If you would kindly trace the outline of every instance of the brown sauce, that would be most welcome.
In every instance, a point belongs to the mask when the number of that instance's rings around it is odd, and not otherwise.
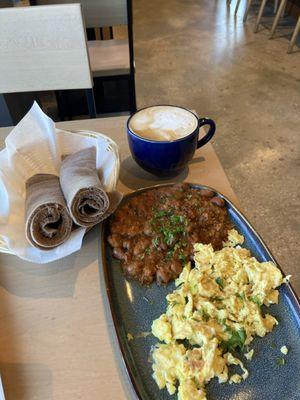
[[[227,232],[232,226],[227,214],[224,200],[216,196],[214,192],[205,189],[201,190],[191,188],[188,184],[182,184],[169,187],[150,190],[131,199],[117,210],[110,225],[110,234],[108,241],[113,249],[113,256],[122,261],[122,267],[125,274],[139,281],[143,284],[150,284],[155,278],[158,284],[165,284],[178,277],[182,270],[183,266],[192,256],[194,243],[212,244],[214,250],[222,249],[222,242],[227,240]]]

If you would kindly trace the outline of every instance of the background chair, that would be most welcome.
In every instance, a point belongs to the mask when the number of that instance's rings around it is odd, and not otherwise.
[[[256,30],[260,22],[267,0],[262,0],[258,14],[258,16],[256,20],[255,28]],[[252,4],[252,0],[247,0],[245,12],[243,17],[243,21],[246,22]],[[237,0],[235,10],[235,15],[237,14],[239,6],[240,6],[241,0]],[[274,13],[276,13],[276,11],[278,8],[278,0],[274,0]]]
[[[270,39],[273,38],[280,19],[280,18],[284,16],[287,4],[287,0],[274,0],[274,10],[275,16],[270,32]],[[291,53],[296,42],[296,40],[300,30],[300,16],[298,16],[298,19],[288,47],[288,53]],[[267,4],[267,0],[261,0],[261,1],[258,13],[255,24],[254,31],[256,33],[258,32],[259,26],[264,12]],[[243,20],[245,22],[249,13],[252,4],[252,0],[247,0],[246,7]],[[235,15],[237,14],[240,4],[241,0],[236,0]]]
[[[84,89],[86,94],[89,112],[91,117],[96,117],[96,111],[93,93],[93,81],[91,76],[84,25],[80,5],[76,4],[61,5],[34,7],[0,8],[0,36],[1,40],[0,53],[0,93],[7,94],[13,93],[36,92],[50,90]]]
[[[73,0],[73,3],[80,3],[82,7],[86,28],[96,28],[110,27],[111,36],[110,40],[88,40],[88,48],[90,59],[91,70],[94,78],[98,78],[103,82],[118,80],[127,77],[129,85],[129,107],[131,112],[136,110],[135,82],[134,75],[135,71],[134,66],[134,55],[132,25],[132,9],[131,0]],[[113,39],[113,27],[124,25],[127,27],[127,39]],[[31,0],[31,5],[59,4],[68,3],[72,0]]]
[[[295,45],[297,37],[300,31],[300,15],[299,15],[297,23],[291,39],[289,45],[288,49],[288,53],[292,53],[294,45]]]
[[[287,0],[281,0],[279,6],[278,5],[278,0],[277,0],[275,1],[274,2],[274,9],[275,17],[271,30],[271,37],[273,35],[279,20],[280,16],[283,16],[284,12],[287,2]],[[258,31],[262,16],[266,6],[267,0],[262,0],[259,10],[255,25],[254,32],[257,33]]]
[[[280,17],[284,15],[285,8],[287,3],[287,0],[281,0],[275,16],[272,27],[270,33],[270,38],[272,38],[273,37],[279,21]]]

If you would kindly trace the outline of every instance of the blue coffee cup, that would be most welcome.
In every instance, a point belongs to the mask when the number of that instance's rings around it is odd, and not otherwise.
[[[215,122],[211,119],[205,118],[199,118],[193,112],[182,107],[166,105],[172,107],[181,108],[191,113],[198,121],[197,127],[192,132],[181,138],[171,141],[162,141],[154,140],[142,137],[133,132],[130,128],[130,121],[135,114],[150,107],[143,108],[131,115],[127,122],[127,135],[129,147],[133,158],[140,167],[149,172],[157,176],[174,176],[180,174],[192,159],[196,149],[205,145],[214,135],[216,128]],[[208,124],[209,129],[205,136],[199,139],[199,128]]]

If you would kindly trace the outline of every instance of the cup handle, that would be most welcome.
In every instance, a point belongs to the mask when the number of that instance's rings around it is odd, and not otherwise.
[[[215,122],[211,119],[205,118],[200,118],[198,121],[198,128],[199,128],[205,125],[209,125],[210,127],[209,131],[206,134],[203,138],[199,139],[197,144],[197,148],[204,146],[206,143],[210,141],[210,140],[213,136],[215,132],[216,128]]]

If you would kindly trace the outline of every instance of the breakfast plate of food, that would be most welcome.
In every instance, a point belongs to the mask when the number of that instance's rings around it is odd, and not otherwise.
[[[237,399],[258,400],[300,399],[300,309],[299,302],[289,282],[289,276],[285,277],[265,244],[246,219],[228,199],[213,189],[202,185],[184,183],[179,185],[167,184],[138,190],[124,197],[118,208],[110,218],[103,223],[100,264],[103,270],[111,313],[120,349],[130,379],[138,399],[221,400]]]

